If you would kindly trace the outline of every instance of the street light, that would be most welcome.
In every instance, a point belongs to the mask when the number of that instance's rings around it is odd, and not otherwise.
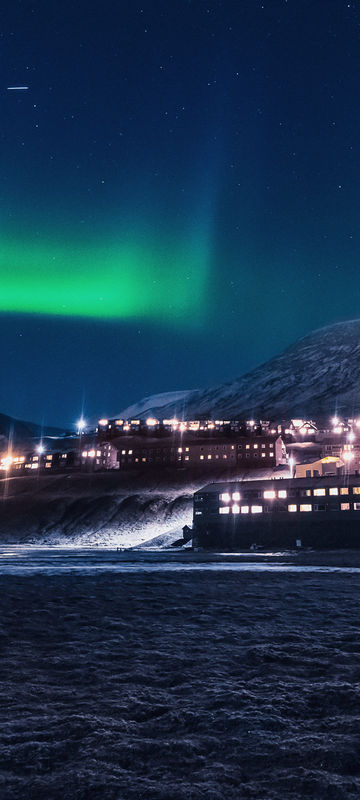
[[[78,420],[77,424],[78,434],[82,434],[86,426],[86,423],[83,417],[82,417]]]

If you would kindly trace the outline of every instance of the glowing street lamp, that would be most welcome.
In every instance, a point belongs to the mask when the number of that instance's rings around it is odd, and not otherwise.
[[[81,417],[77,422],[77,426],[78,434],[80,434],[80,435],[84,432],[86,425],[86,423],[83,417]]]
[[[36,447],[36,452],[41,455],[42,454],[45,452],[45,448],[42,442]]]

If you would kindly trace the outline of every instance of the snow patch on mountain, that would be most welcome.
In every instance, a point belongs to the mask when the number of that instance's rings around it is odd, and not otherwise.
[[[189,395],[195,394],[192,390],[179,390],[181,391],[164,392],[146,397],[122,410],[118,416],[124,419],[132,419],[143,418],[146,416],[153,415],[155,410],[159,411],[164,408],[170,407],[174,409],[179,409],[180,413],[186,399]]]

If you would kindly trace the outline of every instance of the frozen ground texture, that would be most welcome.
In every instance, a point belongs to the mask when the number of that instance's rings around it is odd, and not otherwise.
[[[358,606],[360,577],[354,574],[299,574],[201,571],[189,573],[139,573],[94,576],[0,577],[1,662],[0,679],[0,795],[3,800],[205,800],[330,800],[358,800],[360,793],[360,651]]]

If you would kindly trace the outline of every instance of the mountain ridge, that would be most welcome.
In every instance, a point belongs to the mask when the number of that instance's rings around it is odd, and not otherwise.
[[[360,318],[321,327],[302,337],[287,347],[279,354],[239,377],[203,390],[197,389],[184,393],[182,400],[183,416],[194,418],[201,416],[217,417],[280,416],[284,417],[297,415],[306,416],[327,415],[335,412],[352,414],[360,410]],[[141,406],[142,414],[164,418],[175,416],[179,403],[166,402],[166,391],[162,395],[164,402],[160,404],[154,402],[159,395],[144,398],[130,407],[134,417]],[[120,415],[126,418],[128,409],[123,409]]]

